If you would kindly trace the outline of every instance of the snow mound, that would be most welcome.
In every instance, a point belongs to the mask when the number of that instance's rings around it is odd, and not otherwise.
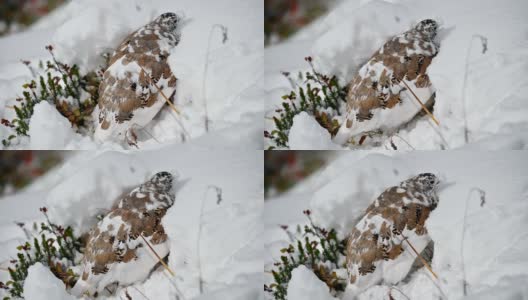
[[[330,134],[327,130],[320,126],[314,118],[310,116],[305,112],[302,112],[293,118],[293,124],[290,130],[288,139],[289,139],[290,150],[325,150],[340,149],[340,147],[332,142]]]
[[[52,105],[45,101],[43,101],[35,105],[33,115],[29,123],[29,129],[28,134],[32,137],[30,140],[30,148],[37,150],[45,150],[64,149],[69,140],[76,138],[76,134],[72,128],[68,120],[61,115]]]
[[[303,265],[302,265],[292,270],[292,277],[288,286],[287,294],[289,300],[337,300],[333,297],[329,294],[329,289],[327,285],[323,282],[310,270]]]
[[[66,292],[64,283],[54,276],[48,267],[45,266],[40,263],[37,263],[28,269],[28,274],[24,284],[24,298],[28,300],[44,300],[48,299],[63,300],[72,300],[76,298]]]

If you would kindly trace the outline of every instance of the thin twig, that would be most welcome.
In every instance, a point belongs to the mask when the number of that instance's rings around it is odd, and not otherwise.
[[[405,81],[405,79],[402,80],[402,81],[407,88],[418,102],[421,106],[422,108],[431,118],[439,127],[440,125],[438,121],[434,116],[426,107],[423,103],[417,96],[414,92]]]
[[[166,101],[177,114],[180,115],[180,112],[162,91],[154,80],[153,81],[149,73],[140,65],[139,66],[144,73],[146,74],[149,79],[149,80],[157,89],[161,94]]]
[[[404,233],[400,234],[402,235],[404,239],[412,249],[419,258],[424,265],[431,273],[435,278],[436,279],[438,280],[438,278],[435,272],[434,272],[430,266],[417,250],[414,247],[409,241],[407,237],[402,234]]]
[[[209,130],[209,122],[207,104],[207,99],[206,84],[209,62],[209,58],[211,42],[212,36],[215,28],[219,28],[222,33],[222,43],[225,43],[227,40],[227,28],[223,25],[217,24],[212,25],[209,35],[207,50],[205,60],[203,76],[202,85],[202,92],[203,96],[202,96],[204,104],[204,111],[205,115],[204,124],[206,132],[210,131]]]
[[[172,276],[175,276],[174,272],[167,266],[163,260],[156,252],[150,244],[144,237],[141,233],[140,235],[147,245],[157,258],[159,261]]]
[[[139,289],[132,285],[131,287],[133,288],[146,299],[150,300],[146,295],[139,290]]]
[[[469,192],[466,201],[465,206],[465,210],[463,224],[463,228],[460,246],[461,264],[463,280],[463,290],[464,296],[467,296],[467,290],[468,284],[466,278],[464,259],[464,246],[465,234],[467,223],[467,219],[468,203],[471,198],[472,193],[475,191],[479,192],[480,196],[481,203],[481,207],[484,205],[485,201],[485,193],[482,189],[474,187]]]
[[[391,293],[393,289],[396,290],[407,299],[410,300],[412,300],[409,297],[398,288],[394,286],[391,286],[389,292],[389,298],[390,296],[392,300],[392,296]]]
[[[180,112],[163,92],[159,87],[152,79],[149,73],[145,71],[143,67],[140,65],[138,66],[141,68],[142,72],[144,72],[151,83],[155,86],[158,91],[162,96],[169,106],[180,116]],[[183,124],[179,119],[175,117],[175,119],[182,129],[185,135],[190,138],[190,136],[183,125]]]
[[[197,242],[197,260],[199,275],[199,286],[200,294],[203,294],[203,281],[201,263],[201,250],[200,252],[201,247],[200,247],[202,228],[202,221],[205,202],[209,189],[213,189],[216,191],[217,197],[217,202],[216,200],[217,205],[221,203],[222,199],[222,189],[219,187],[213,185],[209,185],[205,191],[205,194],[203,199],[202,200],[200,212],[199,223]]]
[[[487,51],[487,39],[481,35],[475,34],[472,35],[466,56],[465,65],[465,71],[463,83],[462,88],[462,109],[464,121],[464,137],[466,145],[469,141],[469,131],[467,119],[466,106],[466,85],[469,74],[468,70],[469,68],[469,60],[474,39],[478,37],[481,41],[482,47],[482,55]]]
[[[403,138],[397,134],[392,135],[397,137],[406,143],[412,150],[416,150],[410,143]]]

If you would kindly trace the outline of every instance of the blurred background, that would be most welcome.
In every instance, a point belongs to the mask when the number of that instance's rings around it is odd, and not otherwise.
[[[41,17],[47,14],[65,2],[65,0],[0,0],[0,36],[20,31],[27,27],[36,21]]]
[[[264,0],[264,14],[265,22],[264,26],[265,34],[265,44],[266,46],[278,43],[283,40],[289,37],[300,29],[327,12],[329,8],[339,1],[337,0]]]
[[[33,181],[61,163],[68,151],[0,151],[0,197],[12,194],[28,185]]]
[[[264,179],[265,195],[265,200],[279,195],[287,191],[306,178],[315,172],[328,164],[330,160],[338,155],[340,151],[299,151],[287,150],[283,151],[277,150],[272,151],[264,151],[264,167],[265,175]]]

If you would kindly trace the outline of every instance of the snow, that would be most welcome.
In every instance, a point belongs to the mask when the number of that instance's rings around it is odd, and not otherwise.
[[[83,232],[97,222],[96,215],[107,211],[120,194],[141,183],[162,169],[180,175],[175,184],[176,200],[163,219],[162,223],[169,238],[170,253],[168,266],[176,273],[173,278],[163,268],[157,269],[144,281],[135,283],[126,289],[133,299],[142,297],[138,290],[151,299],[175,299],[177,295],[183,295],[185,299],[215,299],[216,295],[233,295],[233,299],[257,299],[262,293],[262,222],[263,172],[262,153],[258,151],[239,150],[235,148],[210,150],[208,146],[184,144],[168,146],[157,150],[124,153],[111,151],[101,152],[86,152],[82,151],[70,153],[63,165],[51,171],[21,192],[0,200],[0,265],[5,268],[16,253],[16,247],[26,239],[23,231],[12,222],[19,221],[29,224],[43,219],[37,208],[46,206],[51,220],[64,226],[71,225],[77,234]],[[111,299],[126,298],[124,289],[119,289]],[[6,272],[0,272],[0,282],[8,279]],[[199,287],[200,276],[203,283],[203,294]],[[47,291],[41,286],[41,294]]]
[[[43,101],[34,106],[34,113],[29,123],[29,130],[28,134],[34,138],[31,138],[29,148],[37,150],[55,150],[64,149],[70,140],[81,140],[82,137],[74,132],[69,121],[61,115],[52,105],[45,101]]]
[[[335,300],[336,298],[330,296],[328,286],[323,282],[316,277],[314,273],[305,267],[306,266],[301,265],[292,271],[292,277],[289,284],[288,289],[288,300]]]
[[[312,56],[317,70],[323,73],[337,75],[343,85],[348,83],[362,64],[389,38],[407,30],[419,20],[430,18],[438,20],[441,25],[437,39],[440,44],[439,52],[427,71],[437,94],[433,113],[440,123],[439,128],[426,115],[400,129],[393,141],[398,149],[434,150],[463,148],[473,145],[481,149],[493,149],[504,144],[504,149],[526,149],[528,122],[528,104],[524,101],[528,88],[528,57],[526,33],[528,26],[524,12],[528,9],[527,2],[520,0],[509,0],[502,2],[473,0],[460,2],[455,0],[437,1],[398,0],[394,1],[344,0],[325,16],[309,25],[289,40],[265,49],[266,69],[266,130],[270,132],[275,128],[271,119],[275,109],[280,108],[281,96],[291,89],[290,84],[279,72],[286,71],[296,74],[300,71],[310,71],[303,57]],[[379,145],[369,145],[368,149],[392,149],[385,135]],[[467,144],[464,138],[464,120],[467,120],[469,135]],[[488,41],[484,52],[481,37]],[[497,141],[484,143],[480,141]]]
[[[435,244],[432,268],[439,277],[436,281],[427,270],[422,268],[413,275],[408,283],[399,283],[395,286],[412,299],[464,299],[463,290],[464,273],[468,284],[467,299],[479,299],[485,295],[490,299],[523,299],[528,297],[528,291],[523,283],[528,277],[528,260],[525,254],[528,249],[528,235],[524,230],[528,224],[528,154],[523,151],[482,152],[468,151],[445,152],[433,151],[371,153],[364,151],[338,152],[328,165],[285,194],[267,201],[264,208],[265,224],[265,270],[270,270],[280,257],[279,249],[287,246],[290,237],[277,225],[288,225],[290,229],[307,222],[301,211],[310,209],[315,223],[326,228],[335,228],[342,239],[357,222],[366,208],[383,190],[419,173],[428,172],[438,174],[441,180],[438,192],[439,204],[426,222],[428,232]],[[390,287],[379,285],[370,288],[358,295],[358,299],[375,299],[387,297]],[[337,296],[343,300],[355,299],[350,292]],[[393,288],[391,294],[396,299],[403,299]],[[307,289],[308,285],[299,284],[297,289]],[[266,275],[266,284],[272,281],[271,275]],[[481,197],[486,203],[481,206]]]
[[[263,89],[263,18],[261,1],[254,0],[250,1],[228,0],[215,2],[186,0],[177,2],[166,0],[124,2],[116,0],[96,0],[92,1],[71,1],[42,19],[26,31],[0,38],[0,85],[4,93],[0,96],[0,117],[10,120],[15,117],[14,110],[5,107],[16,104],[15,99],[22,92],[20,85],[32,78],[28,69],[20,63],[20,59],[29,60],[33,63],[51,58],[44,49],[45,45],[52,44],[58,60],[79,65],[81,72],[94,69],[103,64],[102,54],[113,50],[126,35],[149,22],[162,13],[171,11],[183,15],[186,19],[179,45],[171,51],[167,61],[178,80],[175,104],[182,114],[177,115],[167,106],[140,132],[138,146],[142,149],[156,149],[165,144],[181,143],[184,131],[178,123],[182,124],[189,136],[184,137],[186,141],[204,135],[204,98],[206,99],[211,133],[221,131],[231,139],[237,139],[241,131],[252,140],[241,143],[245,146],[262,150],[262,117],[264,96]],[[97,143],[90,134],[80,143],[73,138],[66,140],[65,149],[119,149],[128,148],[121,141]],[[17,149],[31,148],[31,139],[20,139],[11,147]],[[216,23],[226,27],[227,39],[223,44],[223,35]],[[2,139],[11,134],[10,130],[2,130]],[[203,75],[206,63],[208,63],[207,74]]]
[[[330,135],[328,131],[320,126],[315,119],[311,117],[305,112],[302,112],[293,118],[293,125],[290,130],[289,137],[290,150],[314,150],[337,149],[341,147],[332,143]]]
[[[37,263],[28,269],[28,274],[24,286],[24,298],[28,300],[44,300],[48,299],[65,300],[76,299],[66,292],[64,283],[54,276],[52,272],[46,267],[40,263]]]

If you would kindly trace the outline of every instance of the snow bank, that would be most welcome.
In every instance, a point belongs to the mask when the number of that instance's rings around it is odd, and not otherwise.
[[[491,0],[449,1],[368,1],[352,0],[344,1],[329,13],[300,32],[290,40],[266,49],[266,91],[268,95],[266,130],[271,131],[274,127],[271,117],[282,101],[277,91],[291,89],[290,84],[279,71],[287,71],[295,75],[299,71],[309,71],[309,67],[302,59],[308,55],[312,56],[317,69],[324,73],[337,75],[344,84],[350,81],[359,67],[390,37],[407,30],[419,20],[433,18],[440,21],[441,26],[438,39],[440,50],[427,71],[436,90],[436,102],[433,113],[442,126],[438,127],[426,116],[400,130],[393,141],[398,149],[416,148],[422,150],[454,149],[483,140],[492,140],[496,143],[479,143],[478,147],[486,149],[499,147],[503,142],[508,149],[527,149],[528,107],[524,96],[528,91],[528,43],[525,36],[528,26],[524,13],[528,8],[527,1],[510,0],[499,3]],[[464,119],[470,131],[467,144],[464,139]],[[372,148],[391,149],[387,142]]]
[[[340,147],[332,142],[329,132],[318,124],[316,120],[305,112],[302,112],[293,118],[293,125],[290,130],[289,135],[289,144],[291,150],[313,150],[338,149]]]
[[[334,300],[337,298],[330,296],[328,287],[325,283],[318,279],[316,275],[311,271],[302,265],[292,270],[292,277],[289,284],[288,289],[288,300]]]
[[[457,299],[463,298],[463,264],[467,283],[468,299],[478,299],[487,293],[493,298],[518,299],[526,296],[526,287],[519,283],[528,278],[528,260],[525,254],[528,249],[528,236],[523,230],[528,224],[528,154],[523,151],[495,152],[476,152],[472,151],[391,153],[391,157],[384,154],[368,154],[359,152],[342,153],[327,166],[279,198],[267,200],[265,207],[265,216],[274,216],[274,221],[265,224],[266,270],[271,269],[280,256],[279,249],[288,245],[289,237],[277,225],[283,224],[293,228],[298,224],[303,224],[302,210],[309,208],[316,223],[329,228],[335,228],[341,237],[345,236],[363,213],[365,209],[384,189],[421,172],[432,172],[440,175],[442,183],[439,193],[439,204],[425,224],[435,244],[432,267],[440,279],[436,282],[427,270],[421,269],[413,275],[408,283],[400,283],[396,286],[412,299],[434,299],[438,298]],[[364,292],[358,299],[366,299],[387,297],[388,287],[376,286]],[[352,300],[351,295],[340,295],[341,300]],[[392,296],[398,300],[398,292],[393,290]],[[300,283],[298,289],[309,288]],[[271,276],[267,276],[266,282],[271,282]],[[464,220],[467,202],[467,216]]]
[[[45,101],[43,101],[34,106],[34,113],[29,123],[29,129],[28,134],[32,137],[30,140],[30,148],[37,150],[45,150],[64,149],[69,140],[74,139],[76,134],[72,128],[68,120],[61,115],[52,105]]]
[[[76,298],[66,292],[64,283],[57,278],[53,274],[49,269],[40,263],[37,263],[28,269],[28,274],[24,286],[24,298],[28,300],[44,300],[48,299],[65,300],[71,300]]]

